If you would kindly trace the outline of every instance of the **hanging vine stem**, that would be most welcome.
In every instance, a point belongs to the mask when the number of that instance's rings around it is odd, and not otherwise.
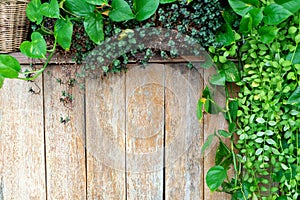
[[[35,79],[42,74],[47,67],[53,56],[55,52],[57,46],[57,42],[55,38],[52,50],[51,49],[50,54],[47,58],[46,61],[41,69],[37,70],[38,71],[33,71],[23,72],[21,73],[22,75],[35,74],[35,75],[29,78],[26,78],[18,77],[19,80],[31,81]]]

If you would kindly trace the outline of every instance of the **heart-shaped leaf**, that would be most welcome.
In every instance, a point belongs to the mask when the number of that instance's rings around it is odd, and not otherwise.
[[[233,10],[239,15],[243,16],[245,15],[256,6],[260,3],[259,2],[258,0],[230,0],[228,1]]]
[[[84,23],[85,30],[92,41],[97,44],[101,44],[99,43],[104,40],[103,23],[103,19],[101,14],[94,13],[89,15],[85,18]]]
[[[266,44],[271,43],[277,36],[278,31],[279,29],[275,27],[271,26],[265,26],[261,27],[258,31],[258,32],[261,37],[260,39],[261,41],[262,42]]]
[[[134,12],[136,16],[136,20],[138,21],[142,21],[147,19],[151,17],[155,12],[157,9],[159,5],[159,0],[150,0],[152,1],[146,0],[134,0]]]
[[[227,60],[223,65],[222,63],[221,70],[223,73],[224,71],[226,81],[229,82],[236,82],[240,80],[239,69],[238,71],[237,65],[233,62],[229,60]]]
[[[210,168],[206,175],[206,183],[208,187],[209,187],[211,191],[214,191],[220,187],[224,181],[226,177],[227,172],[226,171],[222,166],[215,166],[211,168]]]
[[[46,49],[47,47],[46,42],[42,35],[38,32],[33,32],[31,35],[31,42],[29,41],[25,41],[21,44],[20,48],[21,52],[22,53],[27,56],[33,58],[45,58],[47,49]]]
[[[112,3],[112,9],[109,13],[109,16],[111,20],[118,22],[130,20],[135,18],[135,15],[133,14],[131,9],[129,5],[126,1],[122,0],[113,0]]]
[[[44,16],[51,18],[59,18],[60,13],[59,9],[59,5],[57,0],[51,0],[50,3],[43,3],[41,7],[42,8],[41,11]]]
[[[293,13],[288,10],[281,5],[273,3],[273,4],[268,5],[264,10],[265,17],[263,18],[264,22],[268,25],[277,25],[285,20],[293,14]]]
[[[0,54],[0,77],[2,77],[2,79],[7,78],[17,78],[21,69],[20,64],[15,58],[9,55],[2,54],[1,56]],[[3,79],[2,82],[3,84]],[[1,83],[1,79],[0,81]]]
[[[29,20],[33,22],[37,22],[35,23],[39,24],[41,23],[43,19],[43,15],[41,11],[42,7],[41,1],[39,0],[31,0],[28,4],[26,8],[26,14]]]
[[[103,5],[103,4],[107,5],[108,3],[108,1],[106,0],[84,0],[88,3],[94,5]]]
[[[72,39],[73,29],[73,25],[69,18],[65,19],[58,19],[55,24],[54,29],[54,35],[58,43],[63,49],[68,50],[70,49]]]
[[[64,5],[65,9],[74,14],[80,16],[86,16],[93,13],[95,9],[95,6],[90,4],[83,0],[66,0],[64,3]]]

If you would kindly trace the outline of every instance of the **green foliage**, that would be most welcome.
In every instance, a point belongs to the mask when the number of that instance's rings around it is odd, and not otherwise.
[[[299,88],[300,72],[299,52],[300,32],[299,11],[300,2],[293,0],[264,1],[238,0],[229,0],[229,4],[238,17],[226,14],[228,8],[223,16],[226,22],[226,28],[216,37],[223,45],[218,48],[210,47],[209,51],[220,70],[224,69],[230,59],[237,59],[240,76],[235,73],[236,80],[226,76],[226,81],[236,81],[240,87],[238,106],[234,104],[228,104],[229,110],[235,110],[235,113],[226,114],[226,118],[233,121],[236,125],[236,133],[240,139],[234,144],[239,153],[232,156],[235,175],[234,179],[229,183],[224,181],[222,191],[231,193],[233,199],[299,199],[300,195],[300,169],[299,165],[300,151],[299,131],[300,125]],[[230,135],[223,131],[219,131],[219,134],[225,137]],[[232,148],[225,149],[223,145],[222,151],[226,152]],[[238,26],[235,26],[234,20],[238,20]],[[236,164],[234,164],[234,158],[236,158]],[[233,40],[232,34],[236,35]],[[240,165],[240,169],[235,167]]]
[[[120,0],[114,0],[110,6],[108,0],[65,0],[61,1],[55,0],[50,0],[42,3],[41,0],[30,0],[26,9],[26,14],[30,21],[36,24],[36,27],[31,36],[31,41],[24,41],[20,46],[20,50],[25,55],[32,58],[41,58],[45,60],[45,64],[39,71],[27,72],[18,71],[17,75],[21,75],[20,77],[15,74],[12,76],[11,71],[6,70],[2,71],[0,78],[0,86],[2,86],[4,78],[16,78],[24,80],[32,80],[42,73],[46,68],[56,49],[57,44],[65,50],[70,50],[72,42],[74,23],[82,22],[86,33],[91,41],[96,44],[100,44],[105,38],[103,17],[109,15],[110,19],[116,22],[120,22],[132,19],[136,19],[138,21],[146,20],[154,14],[159,4],[159,0],[149,1],[134,1],[134,13],[127,2]],[[47,58],[47,44],[45,40],[46,34],[54,36],[53,40],[54,40],[52,49],[48,50],[49,53]],[[45,22],[48,18],[52,18],[56,20],[53,27],[49,29],[44,26]],[[6,57],[2,56],[0,58],[0,62],[6,63]],[[12,62],[12,67],[6,69],[11,69],[15,67],[14,62]],[[31,73],[31,77],[27,75]]]
[[[133,14],[131,9],[128,3],[124,0],[113,0],[112,3],[112,9],[109,14],[110,19],[113,21],[118,22],[123,21],[130,20],[135,18],[135,15]]]
[[[150,0],[152,1],[144,0],[134,0],[133,9],[136,16],[136,20],[138,21],[142,21],[149,18],[150,17],[155,13],[159,5],[159,0]]]
[[[101,14],[99,13],[94,13],[85,17],[84,23],[84,27],[89,37],[95,44],[99,44],[104,40],[103,23],[103,19]]]
[[[73,29],[73,25],[69,18],[65,19],[67,20],[63,19],[58,19],[55,24],[54,29],[54,36],[58,43],[63,49],[68,50],[70,49],[72,38]]]
[[[227,174],[225,169],[221,166],[214,166],[207,172],[206,181],[207,184],[211,191],[214,191],[220,187],[225,179]]]
[[[46,56],[46,49],[47,47],[46,42],[43,37],[39,32],[33,32],[31,36],[31,40],[33,41],[26,41],[21,44],[20,49],[23,54],[29,57],[34,58],[45,58]]]

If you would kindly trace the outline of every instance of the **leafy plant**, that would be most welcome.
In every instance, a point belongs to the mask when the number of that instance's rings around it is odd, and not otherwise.
[[[221,191],[231,193],[233,199],[300,199],[300,156],[299,129],[300,125],[299,88],[300,63],[296,56],[299,52],[298,45],[300,41],[300,2],[296,0],[277,0],[273,1],[257,0],[227,0],[230,6],[224,11],[223,16],[226,23],[216,38],[223,45],[219,47],[209,47],[214,61],[218,66],[220,71],[227,73],[226,82],[236,82],[240,87],[237,101],[239,108],[236,114],[235,126],[238,139],[235,143],[231,141],[231,146],[235,147],[240,152],[236,155],[232,148],[225,147],[221,141],[219,150],[224,152],[231,151],[235,175],[231,182],[225,181],[213,186],[209,185],[212,191],[221,186]],[[238,65],[236,68],[232,59],[236,59]],[[237,160],[237,169],[233,159]]]
[[[25,41],[20,46],[21,53],[31,58],[36,58],[43,59],[45,63],[43,67],[37,71],[23,72],[18,61],[10,55],[1,55],[0,58],[0,89],[2,86],[5,78],[15,78],[25,80],[33,80],[44,71],[55,52],[58,45],[68,52],[72,43],[73,27],[74,22],[81,21],[83,22],[85,31],[91,40],[96,44],[100,44],[100,42],[104,40],[104,25],[103,20],[108,16],[112,21],[119,22],[134,19],[138,21],[146,20],[154,14],[159,4],[159,0],[146,1],[136,0],[133,1],[133,8],[131,8],[127,2],[123,0],[113,0],[110,5],[107,0],[84,0],[80,1],[74,0],[50,0],[47,2],[42,3],[41,0],[31,0],[26,9],[26,13],[29,20],[37,25],[36,29],[31,35],[31,41]],[[44,24],[48,17],[55,20],[54,28],[50,30],[45,27]],[[51,48],[48,47],[44,36],[48,34],[52,35],[54,41]],[[35,75],[28,77],[28,74]]]

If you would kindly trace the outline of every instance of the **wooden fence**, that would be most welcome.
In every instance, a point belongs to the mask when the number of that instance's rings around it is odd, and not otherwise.
[[[139,200],[148,199],[159,200],[163,199],[178,200],[225,200],[231,197],[218,193],[211,193],[205,184],[205,175],[207,171],[214,163],[214,153],[217,143],[202,156],[200,150],[205,139],[214,129],[225,126],[224,120],[220,117],[205,115],[203,122],[199,124],[195,112],[198,99],[207,81],[207,70],[188,70],[183,63],[168,63],[152,63],[143,68],[139,66],[130,66],[127,72],[96,79],[87,77],[84,81],[85,85],[84,90],[77,87],[70,87],[60,83],[68,81],[64,75],[73,77],[76,67],[68,64],[60,65],[52,64],[44,74],[33,83],[14,80],[5,80],[4,86],[0,92],[0,200],[20,199],[68,199]],[[72,94],[72,102],[67,102],[63,99],[68,95],[62,95],[62,91],[68,94]],[[23,65],[28,65],[27,61],[22,60]],[[66,116],[70,118],[69,123]]]

